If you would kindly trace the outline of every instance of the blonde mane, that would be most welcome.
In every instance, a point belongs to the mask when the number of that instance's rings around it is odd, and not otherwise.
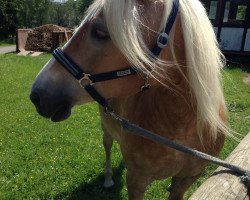
[[[205,127],[209,126],[212,138],[215,139],[219,130],[226,134],[230,134],[227,130],[225,123],[220,118],[219,114],[221,106],[225,108],[225,104],[220,81],[220,71],[224,64],[224,58],[218,47],[218,44],[212,26],[201,3],[197,0],[180,0],[180,8],[179,13],[181,21],[182,31],[185,45],[186,59],[187,77],[185,77],[188,81],[194,97],[196,101],[197,119],[197,129],[202,139],[202,133]],[[147,71],[146,66],[150,66],[155,71],[166,68],[170,63],[159,59],[155,60],[150,55],[150,51],[143,40],[141,30],[140,9],[135,0],[95,0],[88,10],[84,22],[92,17],[91,16],[98,12],[103,11],[105,16],[108,29],[113,42],[120,50],[132,65]],[[171,11],[173,0],[154,0],[165,4],[165,10],[163,15],[162,24],[158,31],[162,30]],[[169,43],[174,59],[175,57],[173,42]],[[170,41],[173,41],[174,34],[171,34]],[[181,63],[179,63],[179,69],[181,70]]]

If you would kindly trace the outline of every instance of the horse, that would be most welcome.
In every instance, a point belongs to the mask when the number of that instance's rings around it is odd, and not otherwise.
[[[85,17],[70,39],[63,48],[55,51],[53,56],[43,68],[38,75],[32,87],[30,97],[40,115],[50,119],[54,122],[65,120],[70,116],[72,107],[96,100],[100,104],[99,108],[103,133],[103,142],[106,155],[105,187],[113,186],[111,159],[111,150],[114,139],[118,142],[127,168],[126,181],[129,200],[143,200],[146,189],[153,181],[172,177],[169,199],[183,199],[184,193],[206,168],[207,162],[156,143],[147,139],[131,134],[122,128],[121,124],[107,113],[107,107],[129,121],[166,138],[204,152],[214,156],[218,155],[223,146],[225,137],[230,134],[227,128],[227,118],[225,102],[221,82],[221,70],[224,65],[224,58],[219,48],[213,29],[202,4],[197,0],[95,0],[87,10]],[[168,31],[164,31],[166,24],[172,23]],[[156,43],[160,51],[152,53]],[[74,66],[78,66],[76,72]],[[110,77],[105,79],[104,75]]]

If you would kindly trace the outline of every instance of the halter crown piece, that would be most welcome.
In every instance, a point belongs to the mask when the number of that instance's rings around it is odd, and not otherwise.
[[[91,97],[107,110],[113,110],[109,106],[107,101],[94,87],[94,83],[121,78],[132,75],[137,74],[139,70],[131,66],[127,68],[121,70],[117,70],[103,73],[95,74],[89,74],[84,72],[73,60],[73,59],[64,52],[59,47],[53,51],[53,55],[56,60],[74,77],[78,80],[80,85],[88,92]],[[173,3],[172,9],[163,32],[158,36],[156,43],[151,51],[152,57],[158,57],[162,49],[166,47],[168,42],[170,32],[172,28],[176,18],[179,8],[179,0],[175,0]],[[148,77],[146,77],[146,81],[141,90],[143,91],[149,88]]]

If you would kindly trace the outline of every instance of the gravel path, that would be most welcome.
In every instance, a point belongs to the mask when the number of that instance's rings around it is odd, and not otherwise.
[[[8,46],[0,47],[0,54],[3,54],[12,52],[16,51],[16,45],[10,45],[12,46]]]

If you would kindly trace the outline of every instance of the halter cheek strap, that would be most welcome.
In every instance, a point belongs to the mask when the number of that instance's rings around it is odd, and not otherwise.
[[[121,78],[127,76],[136,74],[137,72],[133,67],[129,67],[121,70],[116,70],[108,72],[101,73],[92,75],[85,72],[75,63],[71,57],[70,57],[59,48],[58,47],[55,51],[54,49],[53,55],[60,64],[64,66],[66,70],[74,76],[79,81],[84,78],[88,78],[92,83],[100,82],[110,80]]]
[[[179,9],[179,0],[174,0],[173,3],[172,9],[166,24],[165,28],[162,33],[160,33],[157,39],[157,41],[152,50],[151,51],[152,55],[156,57],[158,57],[162,49],[166,47],[168,43],[170,31],[171,31],[177,16]]]
[[[140,70],[137,70],[133,67],[129,67],[124,69],[107,72],[96,74],[89,74],[85,72],[76,64],[72,58],[65,53],[59,48],[54,50],[53,55],[56,60],[74,77],[78,80],[80,85],[88,92],[91,97],[106,109],[110,109],[109,105],[107,101],[94,87],[94,83],[121,78],[136,74]],[[158,36],[157,41],[151,52],[153,57],[158,57],[162,49],[166,47],[169,38],[169,34],[172,28],[176,18],[179,8],[179,0],[174,0],[170,16],[169,17],[165,28],[163,32]],[[142,86],[141,91],[147,90],[150,86],[148,83],[148,76],[147,74],[144,85]]]
[[[54,58],[74,77],[78,80],[80,85],[89,93],[91,97],[101,105],[104,107],[108,107],[108,105],[107,100],[100,95],[94,87],[94,83],[99,82],[116,79],[136,74],[137,72],[133,67],[129,67],[122,70],[118,70],[102,73],[91,75],[87,73],[86,73],[76,64],[72,58],[65,53],[59,48],[57,48],[53,53]]]

